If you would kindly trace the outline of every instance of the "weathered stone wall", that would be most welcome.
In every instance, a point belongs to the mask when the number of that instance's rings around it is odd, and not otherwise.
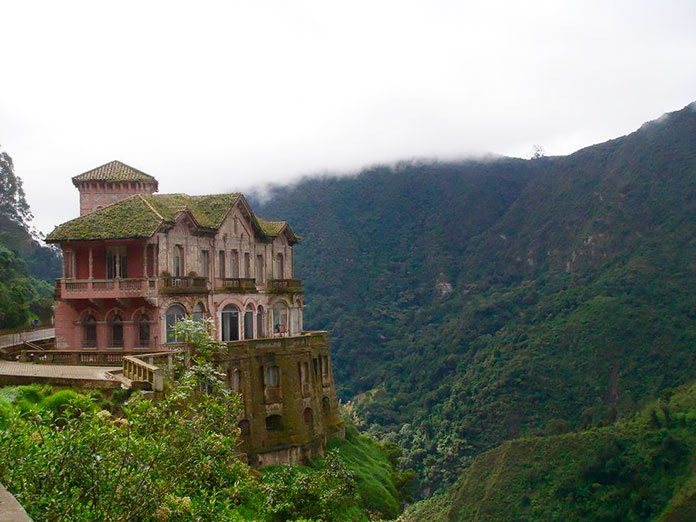
[[[247,455],[249,463],[256,466],[292,462],[301,462],[308,458],[316,458],[324,455],[328,439],[333,436],[344,436],[344,428],[338,407],[331,368],[330,354],[326,332],[314,332],[294,337],[228,343],[227,352],[216,355],[216,364],[226,373],[229,386],[242,394],[244,409],[239,422],[242,429],[242,449]],[[271,367],[278,367],[278,386],[270,386],[267,371]],[[239,372],[239,378],[235,377],[235,372]]]

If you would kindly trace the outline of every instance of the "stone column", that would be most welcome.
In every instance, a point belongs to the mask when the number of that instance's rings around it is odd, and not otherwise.
[[[89,246],[89,260],[88,264],[89,268],[89,279],[92,280],[93,278],[93,247]]]

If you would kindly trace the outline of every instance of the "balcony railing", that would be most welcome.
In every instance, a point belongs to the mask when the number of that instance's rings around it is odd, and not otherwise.
[[[271,293],[301,293],[304,291],[302,287],[302,281],[298,279],[270,279],[267,284],[267,291]]]
[[[154,280],[145,278],[128,278],[126,279],[89,279],[85,280],[69,279],[56,279],[55,294],[57,298],[67,299],[76,298],[101,298],[105,297],[114,298],[124,298],[144,295],[153,294],[156,288],[156,284]]]
[[[216,281],[216,292],[225,293],[238,293],[245,294],[257,292],[256,281],[252,278],[218,278]]]
[[[160,278],[160,294],[164,294],[168,295],[179,294],[208,293],[207,277],[189,276],[182,276],[180,277],[164,277]]]

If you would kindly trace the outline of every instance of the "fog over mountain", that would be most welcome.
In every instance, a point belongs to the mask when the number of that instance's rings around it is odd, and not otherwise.
[[[127,1],[108,6],[89,2],[12,4],[3,7],[4,27],[0,34],[6,78],[0,98],[0,143],[12,157],[26,185],[38,228],[44,231],[77,214],[77,198],[68,178],[117,158],[157,177],[166,192],[212,193],[287,181],[312,173],[357,171],[362,166],[417,157],[456,159],[483,152],[528,157],[534,144],[541,144],[549,155],[563,154],[629,132],[641,123],[692,100],[696,83],[696,36],[692,28],[696,15],[694,2],[510,2],[398,1],[337,3],[312,0],[289,3],[269,1],[220,3],[141,2]]]

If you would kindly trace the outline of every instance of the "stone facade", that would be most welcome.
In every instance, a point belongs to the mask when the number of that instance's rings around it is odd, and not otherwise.
[[[216,339],[228,343],[228,352],[217,361],[230,377],[230,385],[243,396],[245,410],[240,422],[244,436],[244,450],[255,465],[292,461],[322,455],[329,436],[343,433],[334,388],[326,333],[303,332],[303,292],[301,281],[293,279],[293,245],[300,241],[287,223],[265,221],[256,217],[241,194],[190,197],[185,195],[152,195],[158,184],[153,177],[114,161],[73,179],[81,194],[81,217],[57,227],[46,240],[59,244],[63,251],[63,277],[56,281],[56,348],[148,352],[181,348],[172,326],[183,317],[214,319]],[[115,202],[97,210],[96,203],[115,194],[119,195]]]

